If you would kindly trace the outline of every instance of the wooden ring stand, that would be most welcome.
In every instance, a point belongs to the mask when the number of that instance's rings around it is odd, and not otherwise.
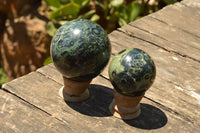
[[[123,95],[118,93],[119,92],[114,91],[114,98],[112,102],[109,107],[110,112],[116,117],[121,119],[128,120],[137,118],[141,114],[140,103],[141,99],[143,98],[144,94],[140,96],[136,97],[132,97],[126,96]]]
[[[59,93],[60,96],[67,102],[80,102],[88,99],[89,97],[89,92],[88,88],[87,88],[91,81],[90,79],[90,81],[82,82],[73,81],[68,79],[64,77],[63,78],[64,82],[64,86],[60,88]]]

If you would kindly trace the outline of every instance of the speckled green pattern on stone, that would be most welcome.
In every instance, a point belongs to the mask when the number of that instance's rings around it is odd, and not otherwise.
[[[59,28],[55,34],[52,40],[51,45],[51,56],[56,67],[66,78],[77,81],[86,81],[91,79],[98,75],[106,65],[107,64],[110,57],[110,43],[107,34],[104,30],[104,29],[94,22],[88,20],[82,19],[78,19],[69,22]]]
[[[120,52],[113,58],[110,64],[109,69],[109,76],[112,84],[116,90],[118,92],[124,95],[129,96],[139,96],[143,94],[152,84],[155,78],[156,73],[156,69],[153,61],[149,55],[143,51],[139,49],[133,48],[135,49],[127,49]]]

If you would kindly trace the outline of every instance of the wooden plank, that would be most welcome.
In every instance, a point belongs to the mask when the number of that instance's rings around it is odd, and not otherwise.
[[[34,72],[31,73],[24,77],[19,78],[3,86],[5,88],[26,101],[34,105],[39,108],[39,109],[44,110],[53,117],[54,117],[62,121],[67,125],[64,125],[71,128],[76,132],[80,130],[80,128],[82,132],[94,132],[94,128],[87,128],[87,124],[83,123],[88,123],[83,114],[82,117],[77,117],[76,114],[79,113],[72,108],[68,107],[66,109],[66,104],[58,94],[58,90],[61,86],[62,85],[38,73]],[[93,122],[95,121],[92,116],[91,122],[97,123]],[[94,112],[95,113],[94,111],[90,110],[91,111],[90,113]],[[86,110],[82,109],[84,110],[82,111],[88,111]],[[102,115],[97,113],[96,113],[98,115]],[[84,113],[88,113],[90,112],[86,112]]]
[[[183,4],[191,8],[200,8],[200,0],[184,0],[180,2],[182,3],[180,4]],[[197,13],[200,15],[200,12],[199,9]],[[200,19],[200,18],[199,17],[199,19]]]
[[[63,121],[68,124],[70,124],[70,127],[78,132],[81,129],[82,132],[143,132],[150,128],[152,132],[175,132],[179,131],[198,132],[199,128],[188,121],[177,115],[173,113],[161,108],[162,106],[143,97],[142,104],[142,114],[138,119],[129,121],[123,121],[119,119],[112,116],[111,115],[108,109],[108,107],[113,97],[113,94],[110,83],[109,81],[99,76],[93,80],[92,85],[89,86],[89,90],[91,94],[91,98],[86,101],[81,103],[66,103],[59,97],[58,92],[59,89],[62,85],[52,79],[50,72],[48,69],[49,67],[52,73],[52,68],[47,66],[43,68],[50,73],[48,73],[49,75],[37,73],[40,72],[44,72],[42,67],[38,72],[31,73],[23,77],[17,79],[4,85],[5,89],[10,91],[16,95],[47,112],[56,118]],[[54,75],[61,76],[59,73]],[[76,128],[80,128],[77,130]]]
[[[199,117],[200,119],[200,111],[199,113],[200,107],[200,78],[199,73],[200,75],[200,70],[199,63],[190,59],[168,52],[160,48],[149,43],[136,38],[134,38],[117,31],[113,32],[109,36],[112,43],[112,49],[113,53],[117,53],[121,50],[125,48],[129,48],[133,47],[142,49],[148,53],[154,59],[156,66],[157,70],[157,74],[155,82],[148,92],[147,90],[146,96],[151,99],[158,102],[163,105],[182,115],[191,121],[200,126]],[[124,48],[120,48],[121,45]],[[190,111],[192,107],[193,111]]]
[[[133,37],[136,35],[134,34],[139,34],[139,31],[132,27],[128,26],[124,26],[122,30],[121,28],[120,31],[122,31],[128,35],[124,35],[124,34],[117,31],[115,32],[110,36],[113,39],[111,40],[114,44],[118,44],[118,45],[113,47],[114,54],[115,53],[116,53],[122,49],[124,48],[119,49],[121,48],[118,47],[123,44],[126,48],[131,47],[138,47],[145,50],[149,53],[154,57],[155,57],[159,59],[159,60],[158,63],[164,63],[164,65],[160,67],[162,70],[162,72],[168,71],[168,75],[167,73],[164,74],[167,74],[165,79],[168,79],[176,82],[181,83],[181,87],[190,85],[194,88],[198,90],[195,91],[199,92],[200,86],[199,88],[200,83],[198,82],[199,80],[199,75],[200,71],[199,62],[194,61],[190,59],[180,56],[169,51],[165,49],[160,48],[150,42],[141,39],[137,37]],[[167,41],[163,41],[153,37],[149,36],[146,34],[141,34],[144,32],[141,32],[140,35],[143,38],[150,38],[155,41],[159,41],[166,44],[167,46]],[[152,50],[148,48],[151,47],[155,49],[154,51],[155,52],[151,52]],[[160,58],[165,55],[166,56],[162,58],[164,60],[160,59],[159,58]],[[122,35],[124,38],[123,40],[122,37],[117,37]],[[170,56],[168,57],[168,52],[170,52]],[[127,31],[128,28],[131,31]],[[157,51],[155,48],[157,47]],[[163,53],[167,53],[165,54],[163,55]],[[185,65],[184,66],[184,67],[181,66]],[[167,65],[170,64],[172,65]]]
[[[180,3],[176,3],[175,5],[166,6],[166,7],[159,11],[148,16],[155,18],[153,19],[155,19],[159,20],[164,23],[165,23],[170,26],[178,28],[193,35],[194,36],[200,37],[200,32],[199,28],[200,22],[200,14],[198,13],[200,9],[198,8],[190,8]],[[184,0],[183,2],[185,2]]]
[[[130,48],[133,47],[142,49],[145,51],[150,54],[150,55],[154,60],[157,66],[157,70],[158,74],[162,73],[161,77],[162,77],[166,80],[168,80],[171,82],[179,83],[183,84],[183,86],[191,85],[192,88],[196,88],[198,90],[200,89],[199,76],[200,70],[200,66],[199,68],[200,63],[184,57],[175,54],[164,50],[163,49],[153,45],[150,43],[130,36],[118,31],[115,31],[109,35],[109,37],[112,43],[112,50],[113,54],[117,54],[120,51],[126,48]],[[186,80],[190,80],[186,82],[185,83]],[[164,78],[163,75],[164,75],[166,76]],[[123,47],[119,47],[122,46],[123,44]],[[181,66],[185,65],[184,66],[184,67]],[[192,83],[196,82],[195,83],[195,84]]]
[[[52,78],[52,75],[47,72],[50,71],[54,73],[54,80],[59,81],[63,78],[60,77],[62,77],[60,73],[58,73],[56,74],[57,71],[53,65],[52,63],[49,68],[49,66],[46,66],[40,69],[38,69],[38,71],[51,78]],[[112,88],[113,87],[109,84],[111,83],[104,83],[106,82],[102,80],[100,83],[99,80],[101,78],[97,78],[93,80],[93,83],[100,84],[104,84],[105,86],[105,84]],[[149,101],[145,99],[145,100],[143,98],[142,102],[145,101],[147,101],[145,102],[149,103]],[[175,112],[174,113],[171,109],[170,113],[172,111],[174,114]],[[106,69],[108,68],[107,66]],[[58,76],[57,78],[55,77]],[[168,108],[167,110],[169,111]],[[187,117],[186,119],[188,120]],[[58,79],[60,80],[57,80]],[[154,95],[155,97],[155,94]]]
[[[42,123],[41,126],[51,125],[50,123],[45,124],[47,116],[53,119],[47,120],[53,123],[58,123],[58,129],[61,123],[61,132],[65,132],[63,126],[70,132],[84,132],[146,132],[148,128],[153,132],[199,132],[200,122],[199,123],[200,113],[200,88],[199,75],[200,71],[199,62],[194,60],[199,60],[199,55],[195,56],[196,53],[192,54],[193,51],[184,51],[184,48],[197,49],[193,52],[198,52],[199,47],[198,43],[199,39],[198,31],[190,28],[182,28],[177,26],[178,22],[169,23],[164,20],[154,18],[154,16],[147,16],[148,21],[142,19],[137,21],[138,25],[127,25],[120,29],[120,32],[116,31],[109,35],[112,45],[113,55],[125,48],[136,47],[148,52],[155,61],[157,68],[157,74],[156,81],[154,84],[146,94],[142,101],[142,114],[138,119],[129,121],[123,121],[111,116],[108,107],[113,97],[112,87],[110,83],[106,78],[108,78],[107,69],[108,71],[108,65],[102,73],[103,78],[99,76],[93,80],[89,88],[91,96],[87,101],[80,103],[66,103],[59,97],[58,92],[59,89],[62,85],[62,77],[52,64],[44,67],[23,77],[17,79],[4,85],[4,89],[10,92],[17,100],[13,102],[22,101],[31,108],[24,111],[24,107],[20,104],[19,108],[14,105],[14,109],[18,110],[24,114],[27,112],[33,112],[30,116],[31,121],[37,121],[36,125]],[[17,132],[16,128],[9,128],[12,124],[17,125],[27,123],[21,119],[21,123],[16,120],[11,124],[3,121],[8,117],[0,117],[0,129],[4,129],[9,132]],[[194,9],[190,9],[190,5],[185,4],[187,14],[188,13],[196,10],[195,15],[191,17],[195,23],[194,27],[198,25],[199,18],[195,17],[199,15],[198,6],[194,5]],[[192,45],[184,42],[182,46],[180,38],[175,38],[172,36],[177,34],[186,38],[184,38],[188,42],[192,41]],[[7,95],[2,102],[0,95],[0,109],[4,108],[5,99]],[[172,34],[168,36],[167,34],[154,28],[162,28],[163,25],[165,32]],[[156,25],[149,25],[153,27],[149,29],[145,27],[145,26],[154,21]],[[44,114],[40,121],[36,119],[40,114]],[[12,117],[16,118],[23,118],[25,117],[20,115]],[[31,127],[27,126],[34,131],[35,126]],[[140,20],[143,25],[139,27]],[[190,56],[186,58],[180,55]],[[174,46],[172,43],[176,44],[178,46]],[[190,21],[186,21],[186,25]],[[0,94],[4,95],[0,90]],[[0,115],[4,116],[4,112]],[[199,0],[195,0],[197,3]]]
[[[48,71],[49,67],[47,66],[44,67],[38,70],[40,72],[44,74],[49,76],[50,77],[52,76],[49,74],[48,73],[49,69]],[[60,77],[62,76],[59,74],[61,73],[55,74],[56,72],[58,70],[53,69],[55,70],[51,69],[56,67],[52,67],[54,66],[52,64],[50,70],[51,71],[55,71],[52,73],[54,73],[54,77],[56,81],[56,79],[62,79],[60,78],[59,78]],[[55,78],[55,75],[56,75],[59,76],[59,77],[57,78]],[[156,95],[154,94],[153,94],[154,96]],[[147,96],[148,98],[148,93]],[[99,83],[98,81],[97,83]],[[156,89],[158,89],[157,87]],[[96,82],[96,81],[95,80],[95,82]],[[109,85],[109,87],[110,87],[110,86]],[[112,87],[112,86],[111,85],[111,87]]]
[[[149,41],[163,48],[185,56],[187,56],[196,60],[200,61],[200,51],[199,53],[200,47],[199,43],[200,41],[200,37],[194,36],[194,35],[184,31],[183,30],[167,24],[157,20],[149,16],[146,16],[139,20],[131,23],[130,24],[123,27],[124,31],[126,29],[127,32],[133,32],[130,27],[132,26],[135,28],[139,29],[143,32],[147,32],[149,37],[145,38],[147,37],[142,38],[145,39],[147,41]],[[137,36],[139,35],[135,33],[134,36],[141,38],[141,36]],[[158,38],[159,42],[156,41],[158,40],[153,40],[154,37]],[[190,25],[190,23],[187,24]],[[197,24],[200,25],[200,23]],[[175,11],[174,14],[176,13]]]
[[[112,43],[112,50],[114,55],[125,48],[136,47],[142,49],[147,52],[153,57],[157,67],[157,74],[156,81],[152,88],[148,91],[146,96],[160,103],[165,106],[170,108],[181,115],[183,115],[188,119],[193,122],[199,124],[198,118],[200,117],[199,112],[200,107],[199,104],[200,100],[199,98],[200,90],[199,85],[200,87],[200,82],[198,82],[200,79],[199,75],[200,71],[199,63],[194,61],[163,50],[163,49],[154,46],[147,42],[134,38],[128,36],[122,33],[115,31],[109,35],[110,39]],[[108,72],[108,65],[104,71],[103,70],[102,76],[108,77],[107,70]],[[48,76],[48,71],[43,69],[44,73]],[[62,78],[54,78],[54,80],[60,79],[57,81],[62,81]],[[194,108],[194,112],[191,112],[191,108]],[[51,69],[50,71],[54,73],[54,77],[56,72],[54,72]],[[172,97],[168,98],[169,94]],[[183,65],[184,63],[184,67],[182,67]],[[51,65],[53,69],[53,65]]]
[[[7,133],[18,133],[22,132],[26,133],[45,132],[59,132],[72,131],[70,128],[65,126],[67,125],[60,121],[41,110],[38,109],[32,105],[2,90],[0,90],[0,132]]]

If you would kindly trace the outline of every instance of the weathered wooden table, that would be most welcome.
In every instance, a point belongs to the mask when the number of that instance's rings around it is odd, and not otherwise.
[[[146,132],[150,130],[152,132],[200,132],[200,0],[185,0],[180,3],[167,7],[155,13],[131,23],[113,32],[109,35],[112,45],[112,56],[123,49],[133,47],[142,49],[151,55],[154,60],[157,67],[157,76],[154,84],[147,92],[141,103],[142,113],[140,117],[134,120],[124,121],[112,116],[108,109],[108,107],[113,97],[113,90],[108,78],[108,67],[98,77],[94,79],[89,87],[91,95],[90,99],[81,103],[65,103],[58,94],[59,88],[64,84],[61,75],[52,64],[41,68],[36,71],[5,84],[0,91],[0,132],[23,132],[27,133],[34,132],[95,132],[124,132]]]

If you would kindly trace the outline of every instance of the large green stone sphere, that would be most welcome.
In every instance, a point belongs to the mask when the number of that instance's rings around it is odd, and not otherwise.
[[[139,96],[145,93],[146,90],[151,86],[154,81],[156,73],[156,69],[153,61],[149,55],[143,51],[139,49],[135,48],[131,49],[126,49],[118,53],[112,60],[109,67],[109,76],[112,84],[117,92],[123,95],[132,97]]]
[[[55,34],[52,40],[51,45],[51,56],[55,66],[62,74],[65,78],[76,81],[86,81],[90,80],[98,75],[108,63],[110,56],[111,47],[110,44],[107,34],[102,27],[97,24],[94,22],[84,19],[78,19],[69,22],[60,27]]]

